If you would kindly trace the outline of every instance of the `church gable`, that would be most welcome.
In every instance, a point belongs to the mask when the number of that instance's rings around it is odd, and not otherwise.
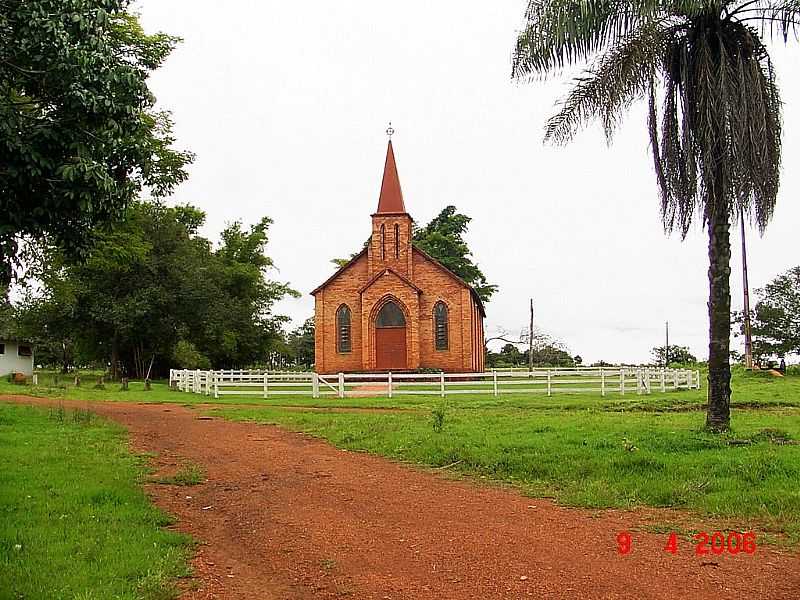
[[[410,280],[391,268],[387,268],[377,273],[372,277],[360,288],[359,292],[363,294],[368,290],[377,284],[382,288],[389,286],[395,289],[401,287],[405,287],[409,288],[418,294],[423,291]]]

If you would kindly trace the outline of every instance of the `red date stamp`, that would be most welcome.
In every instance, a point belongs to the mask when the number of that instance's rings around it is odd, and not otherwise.
[[[692,538],[694,545],[694,555],[701,556],[710,554],[719,555],[726,553],[733,555],[741,553],[753,555],[757,548],[755,532],[748,532],[744,533],[733,531],[726,533],[716,531],[711,534],[703,531],[695,534]],[[628,555],[633,549],[633,537],[628,531],[622,531],[616,535],[617,550],[620,555]],[[673,532],[669,536],[663,551],[675,555],[679,550],[679,538],[677,533]]]

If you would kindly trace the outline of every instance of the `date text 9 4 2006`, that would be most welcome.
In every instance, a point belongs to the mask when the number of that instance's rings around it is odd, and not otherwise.
[[[719,554],[728,553],[734,555],[741,553],[752,555],[757,549],[755,532],[750,532],[743,533],[732,531],[726,534],[719,531],[714,532],[710,535],[702,530],[693,536],[695,555]],[[622,531],[616,535],[617,550],[620,555],[628,555],[633,549],[633,539],[630,532]],[[675,555],[679,550],[679,541],[678,534],[673,531],[669,536],[664,548],[665,552]]]

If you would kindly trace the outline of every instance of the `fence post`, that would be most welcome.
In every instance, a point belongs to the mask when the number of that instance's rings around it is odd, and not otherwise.
[[[493,394],[496,398],[499,394],[498,383],[497,373],[495,369],[493,369]]]
[[[319,376],[315,371],[312,375],[312,395],[314,399],[319,398]]]
[[[698,370],[695,371],[696,379],[697,383],[696,384],[696,389],[698,389],[699,390],[701,385],[700,382],[700,371]]]
[[[440,393],[441,397],[445,398],[445,376],[443,370],[440,374]]]
[[[605,395],[605,374],[604,369],[601,365],[600,369],[601,383],[601,396],[604,397]]]
[[[219,398],[219,377],[215,376],[214,381],[214,398],[217,399]]]
[[[265,371],[263,375],[263,396],[265,399],[268,398],[269,389],[268,386],[268,381],[269,375],[267,371]]]
[[[673,384],[674,390],[679,390],[679,370],[677,369],[673,369]]]
[[[548,367],[547,372],[547,393],[548,397],[552,395],[551,376],[551,371]]]
[[[661,393],[666,392],[666,371],[664,367],[662,367],[660,371],[660,377]]]
[[[646,386],[646,393],[651,395],[652,391],[652,383],[653,369],[649,367],[646,370],[647,375]]]
[[[643,393],[642,386],[642,369],[638,367],[635,371],[637,388],[637,395],[641,395]]]
[[[388,373],[387,383],[388,387],[388,397],[390,400],[393,396],[393,382],[392,373],[390,370]]]
[[[341,371],[338,375],[338,388],[339,398],[344,398],[345,396],[344,379],[344,375]]]
[[[621,395],[625,395],[625,369],[623,366],[620,370],[620,391]]]

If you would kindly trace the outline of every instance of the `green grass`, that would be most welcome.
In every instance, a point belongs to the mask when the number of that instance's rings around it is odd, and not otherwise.
[[[175,579],[188,575],[187,559],[190,548],[188,537],[163,529],[172,522],[169,517],[151,505],[139,485],[145,475],[144,459],[128,453],[124,430],[83,411],[58,409],[46,410],[0,403],[0,589],[0,599],[36,598],[125,599],[164,600],[177,597]]]
[[[205,473],[201,466],[192,463],[188,463],[181,466],[176,473],[168,476],[153,478],[151,481],[155,483],[168,485],[191,486],[198,485],[205,481]]]
[[[122,392],[110,383],[105,391],[86,388],[49,390],[45,387],[34,389],[0,383],[0,393],[35,393],[77,399],[215,405],[215,412],[231,419],[274,423],[321,437],[341,447],[368,452],[432,467],[448,466],[447,471],[494,481],[511,482],[530,495],[552,497],[562,504],[594,508],[650,506],[683,508],[695,522],[760,529],[779,541],[800,545],[800,374],[778,379],[766,373],[751,373],[734,368],[733,432],[720,437],[704,432],[705,389],[642,395],[557,394],[552,396],[515,394],[494,397],[490,394],[452,396],[444,403],[437,395],[338,399],[285,396],[268,398],[227,396],[218,400],[205,396],[171,391],[162,383],[145,393],[141,384],[132,381],[130,391]],[[441,432],[434,431],[434,415],[441,423]],[[390,413],[357,409],[393,409]]]
[[[722,437],[704,431],[703,392],[680,392],[620,398],[585,396],[568,397],[448,398],[445,405],[439,398],[415,398],[415,410],[393,412],[289,411],[274,407],[253,408],[220,406],[214,411],[230,419],[273,423],[324,438],[339,447],[368,452],[431,467],[448,466],[448,471],[518,485],[527,495],[550,497],[565,505],[595,508],[670,507],[688,510],[691,519],[724,527],[754,528],[769,534],[770,539],[796,545],[800,539],[800,376],[780,379],[737,371],[734,384],[738,399],[734,404],[732,433]]]

